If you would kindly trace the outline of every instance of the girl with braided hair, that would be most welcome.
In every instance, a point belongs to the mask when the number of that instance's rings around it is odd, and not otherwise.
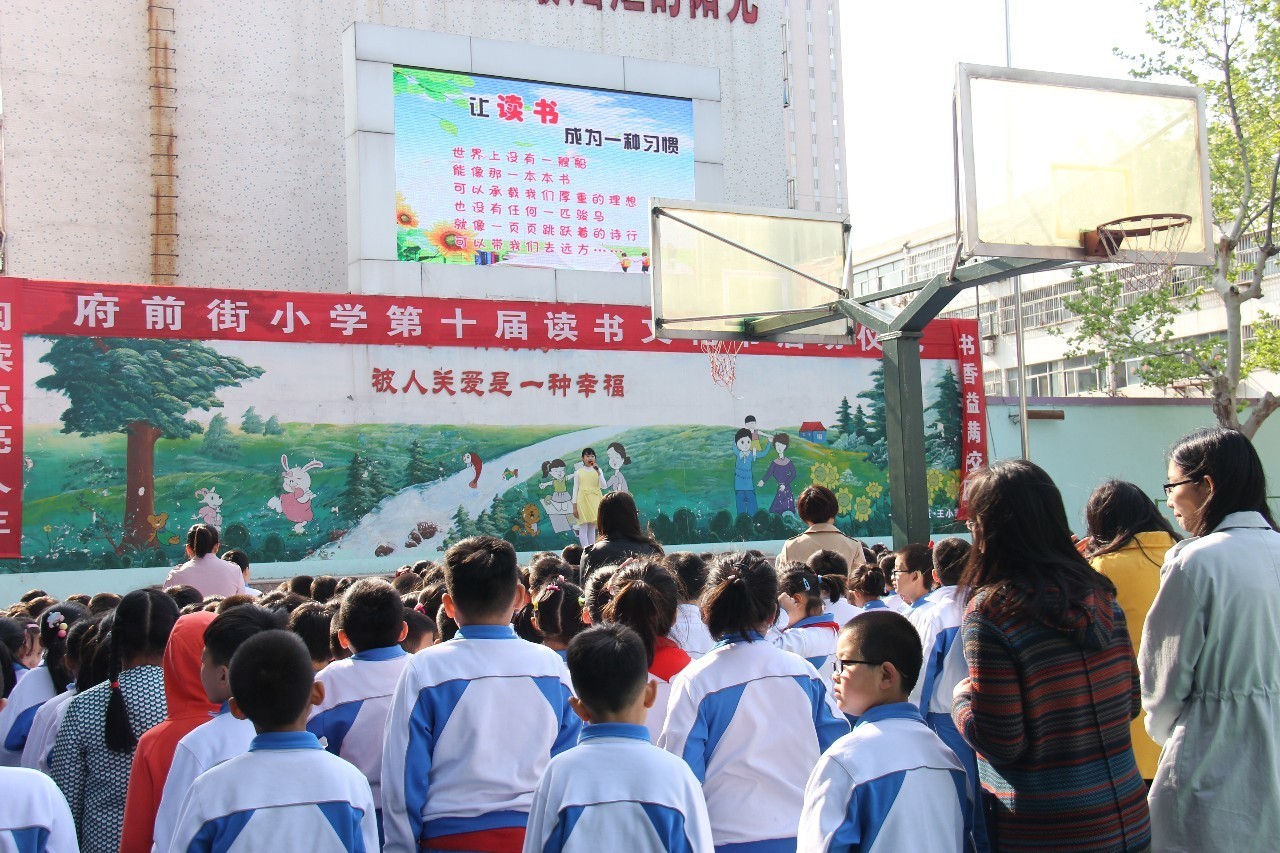
[[[151,588],[132,591],[122,598],[105,642],[108,664],[107,681],[79,694],[69,702],[66,716],[57,734],[51,759],[51,774],[70,804],[82,853],[113,853],[119,849],[127,787],[138,737],[165,719],[167,711],[162,666],[165,645],[179,614],[178,605],[160,589]]]
[[[753,844],[762,849],[794,849],[806,783],[822,752],[850,729],[815,667],[801,657],[774,646],[763,637],[778,615],[779,583],[773,568],[765,559],[747,554],[728,554],[713,562],[702,600],[703,619],[717,643],[708,654],[686,667],[673,681],[666,722],[657,745],[683,758],[703,785],[716,847]],[[770,808],[744,808],[744,803],[766,803]]]
[[[67,669],[65,658],[67,636],[71,626],[87,615],[86,609],[77,604],[66,602],[49,607],[37,618],[41,645],[45,650],[44,660],[28,672],[12,691],[8,703],[0,713],[0,766],[19,766],[23,749],[36,714],[43,704],[63,692],[73,679]]]

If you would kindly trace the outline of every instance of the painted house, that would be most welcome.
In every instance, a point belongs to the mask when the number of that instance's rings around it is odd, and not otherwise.
[[[800,437],[805,440],[816,443],[825,444],[827,431],[825,426],[819,422],[813,421],[801,423],[799,433]]]

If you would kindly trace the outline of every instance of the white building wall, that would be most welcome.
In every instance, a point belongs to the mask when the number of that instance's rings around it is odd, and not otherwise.
[[[788,173],[793,183],[793,204],[796,209],[836,213],[848,213],[847,166],[843,158],[845,124],[841,103],[842,68],[840,44],[840,14],[838,0],[783,0],[783,13],[785,21],[783,62],[787,81],[788,106],[784,111],[787,140]]]
[[[786,207],[786,167],[778,91],[779,5],[760,2],[755,25],[727,21],[730,4],[722,4],[719,20],[644,13],[518,0],[339,2],[335,0],[181,0],[173,6],[178,140],[179,284],[337,292],[348,289],[343,56],[343,33],[356,21],[717,68],[720,76],[724,201],[744,204]],[[146,8],[141,4],[7,0],[0,18],[0,93],[3,97],[5,274],[37,278],[97,281],[150,280],[149,74]]]

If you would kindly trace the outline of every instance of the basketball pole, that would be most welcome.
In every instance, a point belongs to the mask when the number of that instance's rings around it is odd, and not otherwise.
[[[1023,301],[1020,275],[1014,275],[1013,280],[1015,320],[1015,354],[1017,363],[1019,424],[1022,459],[1029,460],[1029,425],[1027,397],[1023,315]],[[1004,0],[1005,48],[1006,67],[1012,68],[1012,45],[1010,0]]]

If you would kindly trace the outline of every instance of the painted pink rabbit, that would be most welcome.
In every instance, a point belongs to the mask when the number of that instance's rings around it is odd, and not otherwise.
[[[301,467],[290,468],[287,455],[282,455],[281,460],[283,471],[283,494],[268,501],[268,506],[294,523],[293,532],[303,533],[307,523],[313,519],[312,499],[317,496],[310,490],[311,478],[308,471],[314,468],[323,468],[323,463],[317,460],[313,460]]]
[[[193,518],[207,524],[220,529],[223,523],[223,518],[219,509],[223,503],[223,499],[213,488],[201,488],[195,492],[195,496],[204,504]]]

